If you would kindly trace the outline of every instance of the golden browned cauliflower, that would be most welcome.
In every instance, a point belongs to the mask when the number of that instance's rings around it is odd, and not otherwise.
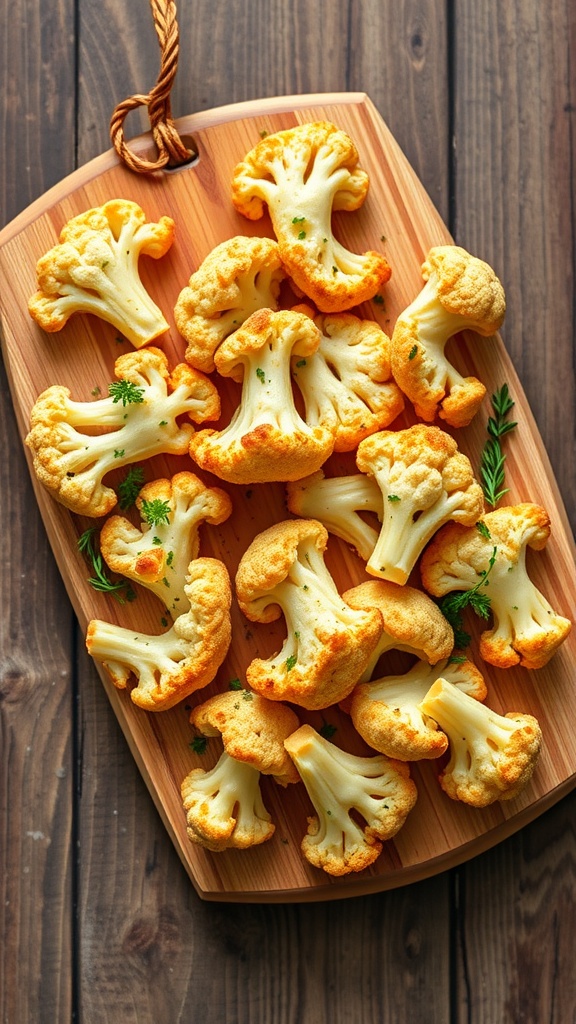
[[[410,777],[407,765],[382,756],[362,757],[345,752],[323,737],[309,725],[303,725],[285,741],[286,748],[296,766],[316,812],[308,821],[308,832],[301,844],[302,851],[308,862],[335,877],[363,870],[375,861],[382,850],[382,842],[393,838],[403,825],[417,798],[416,786]]]
[[[436,531],[450,520],[472,525],[482,515],[484,504],[482,488],[475,479],[469,459],[459,451],[456,441],[449,435],[435,426],[417,424],[404,430],[379,432],[363,440],[358,448],[356,461],[359,469],[373,477],[381,489],[383,503],[382,524],[378,540],[366,566],[370,574],[401,584],[405,583],[424,548]]]
[[[448,339],[460,331],[471,330],[483,336],[493,335],[501,326],[505,315],[505,298],[502,286],[491,267],[462,248],[454,245],[432,247],[422,268],[422,275],[426,283],[421,292],[398,318],[393,332],[391,357],[393,377],[413,404],[418,417],[430,422],[438,415],[455,428],[468,425],[478,410],[486,393],[486,387],[474,377],[463,377],[448,360],[444,351]]]
[[[539,758],[542,739],[541,730],[537,719],[527,713],[513,712],[501,715],[474,699],[445,678],[440,678],[432,686],[420,704],[421,711],[435,720],[448,737],[450,745],[450,760],[440,773],[440,783],[444,791],[453,799],[481,808],[497,801],[509,800],[517,796],[530,780]]]
[[[138,272],[139,256],[145,254],[157,260],[166,253],[172,244],[175,226],[171,218],[164,216],[156,223],[147,222],[145,213],[137,203],[123,199],[114,199],[99,207],[87,211],[69,220],[60,233],[59,243],[40,258],[36,267],[38,290],[29,300],[29,313],[46,332],[54,332],[62,329],[74,312],[91,313],[112,324],[138,349],[168,330],[168,325],[161,311],[144,288]]]
[[[132,676],[137,683],[130,691],[130,697],[137,706],[148,711],[163,711],[178,703],[213,680],[228,651],[231,638],[230,610],[231,591],[228,573],[223,563],[212,558],[198,558],[191,562],[188,570],[185,594],[189,608],[176,618],[171,628],[164,634],[153,636],[100,620],[92,620],[88,626],[86,644],[89,654],[104,665],[117,689],[127,689]]]
[[[570,620],[556,613],[528,576],[526,564],[526,549],[543,550],[550,535],[550,519],[545,509],[533,503],[521,503],[514,506],[503,506],[483,516],[481,529],[449,523],[434,537],[421,562],[421,580],[427,591],[437,597],[473,589],[485,575],[482,592],[489,600],[488,616],[493,615],[493,626],[480,637],[480,654],[486,661],[503,669],[519,664],[531,670],[544,666],[567,637],[571,629]]]
[[[478,700],[485,700],[487,690],[483,677],[472,662],[447,659],[431,666],[424,660],[416,662],[406,673],[387,675],[356,686],[350,699],[350,714],[356,730],[371,747],[390,757],[403,761],[411,761],[436,758],[444,753],[448,745],[448,737],[438,727],[437,723],[421,711],[420,704],[435,681],[441,676]]]
[[[236,590],[240,608],[250,620],[265,623],[275,621],[282,613],[286,619],[287,637],[280,651],[268,660],[257,658],[249,666],[246,674],[250,687],[273,700],[288,700],[307,709],[321,709],[341,700],[351,691],[364,672],[382,630],[382,618],[377,610],[356,610],[349,607],[339,594],[323,558],[328,536],[323,526],[314,520],[288,520],[276,524],[257,535],[241,559],[236,578]]]
[[[199,527],[203,521],[216,526],[226,520],[232,512],[232,501],[223,489],[207,487],[195,474],[184,471],[176,474],[171,479],[160,479],[149,482],[142,487],[136,500],[136,505],[141,517],[140,529],[118,514],[107,519],[100,532],[100,551],[110,569],[142,585],[156,594],[172,617],[179,615],[186,604],[185,595],[186,573],[190,562],[199,556]]]
[[[246,484],[293,480],[316,471],[334,450],[334,431],[326,426],[308,426],[296,409],[290,379],[290,360],[293,355],[306,358],[318,347],[320,335],[312,320],[304,314],[286,310],[274,311],[263,309],[252,314],[240,328],[222,343],[215,355],[216,368],[221,375],[242,382],[242,393],[239,405],[228,426],[221,431],[201,430],[190,439],[190,455],[202,468],[231,483]]]
[[[333,237],[331,212],[357,210],[365,200],[369,185],[368,176],[358,165],[358,151],[347,133],[328,122],[320,121],[300,125],[267,136],[258,143],[234,169],[232,184],[232,198],[235,208],[250,220],[259,220],[267,207],[278,243],[282,262],[298,287],[322,312],[340,312],[374,296],[389,278],[392,271],[385,257],[373,250],[360,255],[349,251]]]
[[[187,343],[185,358],[194,368],[207,372],[214,371],[214,353],[225,338],[237,330],[252,313],[261,308],[276,309],[281,282],[285,277],[276,242],[268,238],[237,236],[220,243],[209,253],[180,294],[175,307],[175,317],[177,328]]]
[[[91,402],[71,401],[69,388],[59,385],[52,385],[39,396],[30,413],[30,431],[25,440],[33,455],[34,470],[39,480],[59,502],[78,514],[94,517],[105,516],[117,502],[116,492],[102,481],[111,470],[161,454],[183,454],[187,453],[193,429],[189,423],[179,424],[178,417],[185,414],[195,422],[217,419],[220,414],[219,395],[208,377],[181,363],[170,372],[165,354],[154,346],[119,357],[115,364],[116,381],[109,385],[109,396]],[[105,432],[94,433],[99,428],[107,428]]]
[[[401,391],[391,378],[390,359],[390,339],[374,321],[360,319],[349,313],[314,316],[314,321],[321,334],[319,348],[308,358],[293,355],[292,360],[292,376],[304,398],[306,422],[311,426],[324,424],[335,431],[334,451],[353,451],[365,436],[389,426],[404,409],[404,401]],[[313,315],[311,308],[301,305],[298,309]]]
[[[299,777],[283,746],[284,741],[299,725],[295,712],[284,705],[270,701],[245,689],[218,694],[192,711],[191,722],[205,736],[221,735],[224,749],[216,765],[207,771],[201,768],[194,768],[183,781],[181,791],[186,816],[188,837],[194,843],[216,852],[231,848],[243,849],[262,843],[272,837],[275,827],[263,802],[259,784],[260,774],[270,775],[282,786],[297,782]]]

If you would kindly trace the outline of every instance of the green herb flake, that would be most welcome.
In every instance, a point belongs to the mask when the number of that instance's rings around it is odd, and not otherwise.
[[[170,515],[171,509],[168,501],[157,498],[148,501],[144,499],[141,504],[141,513],[143,517],[150,526],[168,525],[170,521]]]
[[[298,234],[297,238],[299,239],[297,240],[304,240],[306,237],[306,232],[305,230],[301,230]]]
[[[152,540],[153,545],[157,546],[161,546],[162,544],[162,540],[158,536],[154,536]]]
[[[287,672],[293,669],[297,662],[297,655],[290,655],[286,660],[285,664]]]
[[[125,453],[125,449],[115,449],[114,452],[114,457],[115,459],[124,457]]]
[[[119,506],[122,510],[126,510],[132,507],[144,482],[144,472],[142,468],[138,466],[133,466],[128,469],[125,479],[118,485]]]
[[[480,520],[475,524],[478,531],[484,538],[490,540],[491,536],[489,529],[484,521]]]
[[[417,354],[418,350],[418,346],[415,344],[410,351],[408,355],[408,360],[410,361],[414,359]]]
[[[245,690],[242,695],[244,701],[252,701],[253,699],[253,694],[250,690]]]
[[[161,620],[161,624],[163,627],[167,627],[169,623],[166,617],[162,616],[160,622]]]
[[[373,301],[377,304],[383,306],[384,304],[384,298],[381,294],[377,294],[373,297]]]
[[[305,367],[307,365],[307,361],[304,357],[296,362],[296,367],[299,368]]]
[[[166,420],[162,420],[159,422],[159,426],[163,427],[164,426],[168,425],[168,421]]]
[[[391,494],[387,496],[387,500],[391,503],[395,503],[401,501],[401,499],[398,495],[394,494]]]
[[[262,368],[258,367],[257,369],[256,367],[256,374],[258,378],[262,384],[265,384],[266,380],[265,379],[265,372]]]
[[[292,222],[292,224],[299,224],[304,223],[306,219],[304,215],[300,217],[293,217]]]
[[[201,755],[206,752],[207,744],[208,741],[206,736],[198,735],[191,741],[189,745],[193,752]]]
[[[330,740],[337,731],[337,727],[329,722],[324,722],[319,730],[319,734],[325,739]]]
[[[239,678],[236,678],[229,681],[229,689],[234,691],[241,690],[242,686],[241,682]]]
[[[109,397],[111,397],[114,404],[121,402],[123,406],[130,404],[138,404],[144,402],[144,388],[138,386],[132,382],[122,378],[121,380],[110,383],[108,387]]]
[[[96,398],[97,397],[101,394],[101,388],[97,385],[91,390],[91,395]]]

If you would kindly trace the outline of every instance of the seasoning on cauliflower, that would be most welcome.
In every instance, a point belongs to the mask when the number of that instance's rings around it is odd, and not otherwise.
[[[393,838],[403,825],[417,798],[417,791],[406,764],[388,759],[384,756],[362,757],[345,752],[324,738],[309,725],[303,725],[285,741],[285,746],[296,766],[316,812],[309,820],[308,831],[301,844],[302,853],[311,864],[336,877],[363,870],[376,860],[382,849],[382,842]]]
[[[417,424],[404,430],[379,432],[363,440],[358,448],[356,461],[359,469],[373,477],[381,489],[383,500],[383,521],[378,541],[367,563],[367,571],[373,575],[401,584],[405,583],[424,548],[436,531],[447,521],[452,520],[469,525],[475,523],[485,509],[482,489],[475,479],[469,459],[459,451],[455,440],[437,427]]]
[[[231,498],[222,489],[207,487],[195,474],[186,471],[175,474],[171,479],[159,479],[145,484],[135,501],[142,520],[139,529],[125,517],[116,515],[106,519],[100,534],[100,549],[105,561],[111,570],[139,583],[156,594],[172,617],[179,615],[186,604],[185,593],[186,574],[190,562],[199,556],[199,526],[204,521],[216,526],[226,520],[232,512]]]
[[[36,266],[38,290],[29,300],[29,314],[46,332],[56,332],[62,329],[74,312],[91,313],[112,324],[138,349],[167,331],[169,326],[161,311],[151,298],[140,280],[138,265],[140,254],[158,259],[165,255],[172,244],[175,226],[171,218],[164,216],[156,223],[147,222],[145,213],[134,201],[115,199],[72,218],[62,229],[58,244],[41,257]]]
[[[481,589],[489,601],[487,616],[493,615],[493,627],[482,634],[480,641],[480,655],[489,663],[504,669],[519,664],[531,670],[544,666],[567,637],[571,628],[571,621],[557,614],[529,577],[526,565],[526,549],[543,550],[550,535],[550,519],[545,509],[533,503],[521,503],[514,506],[503,506],[483,516],[481,530],[454,524],[446,525],[436,536],[422,558],[421,569],[422,582],[427,591],[438,598],[453,592],[469,592],[485,576]],[[453,609],[459,602],[456,593],[450,603]]]
[[[455,428],[468,425],[478,410],[486,393],[486,387],[474,377],[463,377],[448,360],[444,351],[448,339],[460,331],[471,330],[486,337],[492,335],[501,327],[505,314],[505,296],[501,283],[490,266],[456,245],[432,247],[422,268],[422,275],[426,283],[420,293],[398,318],[393,332],[391,356],[393,374],[397,383],[413,404],[418,417],[430,422],[438,415]]]
[[[356,211],[365,200],[369,185],[368,174],[358,167],[358,151],[347,133],[328,122],[320,121],[296,126],[267,136],[258,143],[234,169],[232,184],[232,200],[236,209],[251,221],[261,219],[266,204],[278,243],[282,262],[299,289],[323,312],[340,312],[374,296],[390,277],[390,267],[384,255],[371,251],[360,255],[350,252],[334,238],[332,230],[332,211]]]
[[[205,736],[221,735],[224,750],[214,768],[207,771],[201,768],[193,769],[183,781],[181,791],[186,816],[188,837],[192,842],[215,852],[230,848],[248,848],[270,839],[276,829],[263,802],[259,784],[260,774],[271,775],[282,787],[298,781],[298,774],[284,749],[283,742],[299,725],[297,715],[287,706],[268,701],[263,697],[244,689],[217,694],[191,712],[191,723]]]
[[[447,680],[440,677],[432,686],[420,705],[421,711],[436,721],[450,740],[450,760],[439,775],[442,789],[453,799],[481,808],[494,802],[511,799],[517,796],[530,780],[539,757],[542,739],[539,722],[532,715],[516,712],[501,715],[482,704]]]
[[[353,451],[364,437],[391,424],[404,408],[403,394],[391,378],[390,361],[390,340],[377,323],[359,318],[348,313],[315,316],[314,321],[321,334],[320,346],[309,358],[292,357],[292,375],[304,399],[306,420],[309,425],[324,425],[335,431],[335,451]],[[314,316],[310,307],[299,306],[300,310]]]
[[[412,761],[435,758],[443,754],[448,745],[448,738],[433,719],[424,714],[419,706],[435,681],[441,676],[477,700],[484,700],[487,692],[483,677],[471,661],[452,662],[448,659],[431,666],[425,661],[418,661],[406,673],[384,676],[371,682],[358,684],[351,695],[350,714],[357,732],[371,747],[390,757],[403,761]]]
[[[178,616],[169,630],[158,636],[141,634],[133,630],[100,620],[92,620],[88,626],[86,644],[89,654],[104,665],[117,689],[127,689],[131,676],[136,677],[136,684],[130,691],[130,697],[137,706],[148,711],[164,711],[212,682],[227,653],[231,638],[230,610],[231,590],[227,570],[221,561],[210,558],[198,558],[190,563],[185,590],[189,610]]]
[[[336,477],[326,477],[321,469],[303,479],[286,484],[286,502],[289,510],[297,516],[319,520],[330,533],[339,537],[352,546],[364,561],[368,561],[378,539],[378,530],[369,524],[359,513],[364,512],[376,513],[381,523],[383,516],[383,502],[381,490],[374,479],[360,473]]]
[[[295,408],[290,375],[290,359],[293,354],[306,358],[319,346],[320,333],[308,316],[287,310],[275,311],[263,309],[251,315],[239,329],[222,343],[214,357],[219,374],[242,382],[242,393],[239,405],[228,426],[221,431],[203,430],[193,436],[190,445],[190,455],[202,468],[231,483],[246,484],[293,480],[316,471],[333,451],[335,432],[324,426],[308,426]]]
[[[214,371],[214,353],[225,338],[238,329],[248,316],[260,308],[276,309],[281,282],[286,275],[281,263],[277,243],[268,238],[236,236],[219,244],[209,253],[180,294],[175,309],[176,326],[187,343],[185,358],[194,368],[207,372]]]
[[[236,578],[236,590],[240,608],[250,620],[269,623],[284,615],[288,634],[279,653],[267,660],[257,658],[250,663],[246,674],[249,686],[273,700],[287,700],[308,709],[322,709],[345,698],[362,675],[382,630],[382,618],[377,610],[358,611],[350,608],[340,596],[322,557],[329,537],[323,526],[314,520],[287,520],[276,524],[257,535],[241,559]]]
[[[392,649],[407,652],[433,665],[450,656],[454,645],[453,630],[434,601],[421,591],[408,585],[402,586],[383,580],[369,580],[344,592],[342,598],[354,609],[361,610],[378,609],[382,617],[383,627],[382,632],[361,680],[363,682],[370,680],[380,658],[383,654]]]
[[[59,385],[52,385],[39,396],[30,413],[30,431],[25,441],[32,451],[35,475],[60,503],[75,512],[92,517],[105,516],[118,501],[114,490],[102,482],[108,471],[164,453],[183,454],[187,452],[193,429],[190,424],[178,424],[177,417],[185,414],[196,423],[219,418],[220,404],[217,391],[209,379],[185,364],[179,364],[170,374],[166,356],[158,348],[150,347],[141,351],[127,353],[115,361],[115,374],[118,380],[109,386],[109,396],[90,402],[71,401],[69,388]],[[93,434],[94,428],[107,428],[105,433]]]

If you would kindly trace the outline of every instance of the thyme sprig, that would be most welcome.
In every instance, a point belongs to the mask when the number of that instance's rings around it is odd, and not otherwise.
[[[130,466],[124,479],[119,483],[118,488],[119,505],[121,509],[126,510],[133,506],[144,482],[144,470],[138,466]]]
[[[502,450],[501,439],[517,426],[517,422],[507,419],[508,415],[515,404],[509,393],[508,385],[504,384],[501,388],[492,395],[491,402],[494,415],[489,417],[487,424],[488,437],[482,452],[480,474],[482,487],[486,500],[491,507],[495,507],[500,499],[508,492],[509,488],[504,487],[505,479],[505,470],[504,465],[506,457]]]
[[[88,578],[88,582],[96,591],[112,594],[121,604],[136,599],[136,594],[128,580],[112,581],[106,573],[102,556],[95,546],[95,539],[96,527],[90,527],[78,539],[77,544],[79,551],[84,554],[91,565],[94,575]]]

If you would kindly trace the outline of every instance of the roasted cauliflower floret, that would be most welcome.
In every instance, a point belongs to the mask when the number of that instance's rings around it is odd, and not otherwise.
[[[362,441],[357,450],[357,464],[359,469],[373,477],[381,489],[383,502],[383,519],[379,538],[367,564],[367,571],[373,575],[401,584],[405,583],[424,548],[435,532],[445,523],[452,520],[469,525],[475,523],[485,509],[482,489],[475,479],[469,459],[459,451],[455,440],[437,427],[417,424],[404,430],[378,432]]]
[[[417,798],[417,792],[406,765],[381,756],[362,757],[345,752],[324,738],[309,725],[303,725],[285,741],[286,748],[296,766],[316,812],[309,820],[308,831],[301,844],[303,854],[311,864],[334,876],[361,871],[374,862],[382,851],[382,842],[393,838],[404,823]],[[361,824],[351,812],[363,819]]]
[[[194,368],[207,372],[214,371],[214,353],[222,342],[242,325],[249,315],[261,308],[277,309],[277,302],[281,283],[286,275],[281,263],[277,243],[268,238],[236,236],[221,243],[214,248],[191,277],[188,284],[180,293],[175,309],[176,326],[187,343],[185,358]]]
[[[547,600],[530,579],[526,565],[526,549],[543,550],[550,535],[550,519],[545,509],[533,503],[521,503],[514,506],[503,506],[483,516],[483,529],[468,528],[455,524],[446,525],[432,541],[421,562],[422,581],[427,591],[438,598],[455,591],[466,591],[476,586],[481,575],[487,573],[482,592],[489,598],[494,625],[480,637],[480,654],[488,662],[503,669],[519,664],[531,670],[545,665],[570,633],[571,622],[554,611]]]
[[[435,681],[441,676],[477,700],[485,700],[487,690],[482,675],[471,661],[452,662],[448,659],[431,666],[426,661],[418,661],[407,673],[384,676],[371,682],[358,684],[351,697],[350,714],[356,730],[371,747],[390,757],[403,761],[412,761],[435,758],[443,754],[448,745],[448,738],[433,719],[423,713],[419,705]]]
[[[61,231],[59,243],[40,258],[36,268],[38,290],[29,300],[29,313],[46,332],[55,332],[62,329],[74,312],[91,313],[112,324],[138,349],[168,330],[168,325],[161,311],[148,294],[139,276],[138,263],[141,254],[157,259],[164,256],[172,244],[175,226],[171,218],[164,216],[156,223],[147,222],[145,213],[134,201],[115,199],[72,218]]]
[[[455,428],[468,425],[478,410],[486,393],[484,385],[474,377],[463,377],[448,360],[444,351],[448,339],[460,331],[471,330],[483,336],[491,336],[501,327],[505,314],[505,297],[501,283],[490,266],[456,245],[432,247],[422,268],[422,275],[426,283],[420,293],[397,319],[392,338],[392,369],[395,380],[413,404],[418,417],[430,422],[438,415]]]
[[[116,382],[110,385],[108,397],[89,402],[71,401],[69,388],[59,385],[51,386],[39,396],[30,413],[30,431],[25,441],[32,452],[35,475],[60,503],[77,513],[92,517],[105,516],[118,501],[114,490],[103,483],[103,478],[111,470],[161,454],[186,454],[193,430],[189,423],[179,424],[176,419],[184,414],[196,423],[218,418],[220,411],[218,393],[208,378],[184,364],[179,364],[170,374],[165,354],[152,346],[143,350],[122,355],[115,363]],[[107,432],[95,434],[93,428],[105,428]]]
[[[215,852],[231,848],[245,849],[270,839],[276,829],[263,802],[259,784],[260,774],[271,775],[282,786],[298,781],[298,774],[283,747],[284,740],[298,727],[298,719],[291,709],[243,689],[219,694],[193,710],[190,722],[207,737],[221,734],[224,750],[215,767],[207,771],[200,768],[193,769],[183,781],[181,791],[186,816],[188,837],[193,842]]]
[[[316,471],[331,453],[334,446],[334,432],[323,426],[309,427],[299,414],[294,403],[290,373],[290,359],[293,354],[306,358],[318,347],[320,335],[312,321],[306,315],[286,310],[274,311],[264,309],[256,312],[232,335],[222,343],[214,358],[219,374],[242,382],[242,393],[239,405],[229,425],[221,431],[203,430],[193,436],[190,445],[190,455],[204,469],[229,482],[243,484],[293,480]]]
[[[365,521],[359,513],[364,512],[375,513],[381,523],[383,516],[383,503],[382,494],[375,480],[361,473],[337,477],[325,477],[324,472],[320,470],[302,479],[287,484],[286,499],[288,509],[299,517],[319,520],[330,533],[339,537],[352,546],[364,561],[368,561],[377,542],[379,531]]]
[[[216,526],[225,521],[233,511],[230,497],[221,488],[208,488],[195,474],[184,471],[176,474],[170,479],[159,479],[145,484],[135,502],[141,517],[140,529],[123,516],[115,515],[106,520],[100,534],[100,550],[109,568],[149,589],[161,600],[172,617],[179,615],[186,604],[185,595],[186,574],[190,562],[199,557],[199,528],[203,521]]]
[[[231,591],[227,569],[218,559],[200,558],[190,563],[184,592],[190,608],[176,618],[171,628],[159,636],[147,635],[100,620],[92,620],[88,626],[86,644],[89,654],[104,665],[117,689],[126,689],[133,675],[137,683],[130,691],[130,697],[136,705],[148,711],[163,711],[173,706],[194,692],[208,685],[214,678],[229,648],[231,637],[230,611]]]
[[[378,610],[357,611],[349,607],[340,596],[322,557],[329,537],[321,524],[312,520],[289,520],[276,524],[258,535],[242,557],[236,577],[236,590],[240,608],[250,620],[266,623],[276,620],[283,614],[286,621],[287,637],[279,653],[268,660],[257,658],[249,665],[246,675],[249,685],[256,691],[274,700],[287,700],[308,709],[322,709],[342,699],[350,692],[363,673],[381,633],[382,621]]]
[[[358,167],[358,153],[353,142],[345,132],[328,122],[321,121],[301,125],[269,135],[260,141],[234,169],[232,184],[232,198],[235,209],[251,220],[260,220],[267,205],[283,264],[299,289],[323,312],[340,312],[374,296],[391,275],[390,267],[384,256],[372,250],[361,255],[350,252],[334,238],[332,230],[332,211],[356,211],[365,200],[369,184],[368,175]]]
[[[377,609],[381,614],[383,626],[381,635],[362,677],[362,682],[370,680],[380,658],[384,653],[392,649],[407,652],[433,665],[451,655],[454,644],[453,630],[434,601],[421,591],[408,585],[402,586],[383,580],[369,580],[344,592],[342,597],[350,607],[360,610]]]
[[[508,800],[517,796],[530,780],[539,757],[542,738],[538,721],[532,715],[516,712],[501,715],[482,704],[445,679],[440,678],[432,686],[420,705],[422,712],[436,721],[450,740],[450,759],[440,776],[440,784],[449,797],[477,807],[484,807],[496,801]]]
[[[309,425],[324,425],[335,431],[335,451],[351,451],[368,435],[389,426],[405,407],[401,391],[391,378],[390,361],[390,340],[376,322],[361,319],[348,313],[315,316],[314,321],[321,334],[320,346],[309,358],[292,357],[292,375],[304,399],[306,420]]]

